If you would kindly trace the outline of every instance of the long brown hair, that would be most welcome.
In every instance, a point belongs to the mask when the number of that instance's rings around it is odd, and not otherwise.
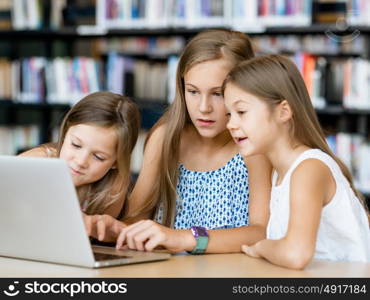
[[[244,60],[254,57],[254,53],[251,42],[248,36],[240,32],[228,30],[209,30],[197,34],[186,46],[179,60],[176,76],[176,90],[175,99],[166,112],[150,131],[147,140],[153,131],[165,123],[165,133],[161,153],[159,172],[158,178],[150,196],[145,200],[145,204],[136,211],[131,214],[128,218],[134,218],[142,214],[153,213],[155,208],[158,209],[160,202],[163,206],[163,224],[167,226],[172,226],[174,221],[176,202],[176,188],[178,177],[179,150],[181,135],[184,129],[185,125],[191,122],[187,109],[185,101],[184,75],[197,64],[204,62],[223,58],[229,61],[231,67]]]
[[[318,120],[317,115],[313,106],[303,79],[299,71],[293,62],[289,58],[279,55],[267,55],[269,56],[258,57],[248,61],[241,63],[230,72],[224,82],[223,87],[223,91],[228,83],[232,83],[241,89],[253,95],[266,102],[270,108],[286,99],[292,110],[291,130],[290,136],[297,141],[311,148],[318,148],[333,158],[339,166],[355,194],[366,207],[363,197],[354,187],[352,176],[349,170],[346,166],[331,150],[326,142],[324,133]]]
[[[128,98],[121,95],[108,92],[102,91],[88,95],[74,105],[64,118],[61,127],[57,147],[57,156],[59,156],[66,134],[70,127],[80,124],[85,124],[99,126],[106,128],[114,128],[117,135],[117,168],[109,170],[105,176],[98,181],[78,188],[77,190],[81,206],[86,202],[87,204],[86,212],[90,214],[101,214],[106,208],[126,194],[128,186],[130,182],[130,164],[131,154],[136,143],[140,126],[140,115],[136,105]]]

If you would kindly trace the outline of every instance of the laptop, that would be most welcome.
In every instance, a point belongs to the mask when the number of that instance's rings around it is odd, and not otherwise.
[[[130,264],[168,259],[172,255],[168,253],[122,250],[101,246],[92,246],[85,229],[78,199],[66,162],[60,159],[52,158],[37,158],[6,156],[0,156],[0,256],[19,258],[47,262],[93,268]]]

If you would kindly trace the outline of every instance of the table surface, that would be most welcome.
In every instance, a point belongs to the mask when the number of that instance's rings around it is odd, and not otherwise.
[[[313,260],[303,271],[292,270],[276,266],[262,259],[252,258],[240,253],[238,254],[225,254],[189,255],[174,255],[168,260],[96,269],[92,269],[17,259],[0,257],[0,277],[37,277],[41,278],[62,277],[125,277],[134,278],[145,277],[149,278],[174,277],[211,277],[215,278],[240,277],[370,277],[370,263],[350,262],[335,262],[319,260]]]

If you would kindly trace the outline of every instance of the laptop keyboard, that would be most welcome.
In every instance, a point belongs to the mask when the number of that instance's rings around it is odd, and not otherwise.
[[[108,254],[102,253],[93,252],[95,260],[98,261],[103,261],[117,259],[131,258],[131,256],[121,255]]]

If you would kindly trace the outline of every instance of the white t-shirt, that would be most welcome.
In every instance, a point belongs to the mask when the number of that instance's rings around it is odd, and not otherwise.
[[[339,261],[355,261],[370,262],[370,234],[369,221],[364,208],[354,193],[339,166],[331,156],[318,149],[311,149],[302,153],[291,166],[280,185],[276,187],[277,174],[275,170],[273,174],[270,207],[270,217],[267,228],[267,238],[275,240],[283,238],[286,234],[288,228],[290,205],[290,183],[292,173],[301,162],[307,159],[318,159],[328,166],[336,183],[336,190],[335,194],[329,203],[323,207],[317,238],[314,257],[318,259],[323,259]]]

